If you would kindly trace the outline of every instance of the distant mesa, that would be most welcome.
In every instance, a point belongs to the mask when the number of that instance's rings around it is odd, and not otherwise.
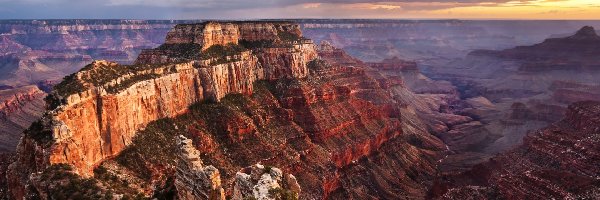
[[[477,50],[470,53],[469,56],[487,56],[507,59],[518,60],[523,62],[520,70],[534,72],[538,71],[559,70],[600,70],[600,43],[600,38],[593,27],[589,26],[585,26],[572,35],[567,37],[557,38],[550,38],[541,43],[529,46],[518,46],[514,48],[499,51],[491,50]]]
[[[574,39],[600,39],[600,36],[598,36],[594,27],[590,26],[584,26],[578,31],[577,31],[575,35],[569,37],[569,38]]]

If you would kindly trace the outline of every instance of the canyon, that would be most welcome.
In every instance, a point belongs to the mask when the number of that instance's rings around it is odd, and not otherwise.
[[[91,54],[84,59],[64,61],[71,69],[21,84],[3,85],[1,114],[3,126],[1,150],[11,152],[20,140],[16,153],[2,154],[0,167],[6,180],[0,183],[0,194],[20,199],[92,198],[223,199],[431,199],[460,199],[473,196],[486,199],[539,197],[572,198],[592,198],[598,196],[596,143],[598,103],[585,100],[599,100],[595,52],[598,39],[595,29],[587,26],[572,34],[562,34],[530,46],[510,46],[519,43],[536,43],[546,37],[540,30],[529,36],[512,38],[487,33],[507,25],[500,21],[491,25],[453,20],[427,21],[377,20],[307,20],[286,21],[82,21],[76,26],[67,21],[41,21],[44,28],[27,24],[27,34],[17,31],[29,22],[3,22],[1,27],[7,37],[0,44],[6,46],[7,63],[27,64],[22,53],[51,47],[23,43],[25,35],[62,33],[80,36],[78,32],[137,32],[131,42],[109,43],[106,37],[96,36],[111,48],[120,48],[134,42],[145,45],[126,48],[127,57]],[[53,45],[75,55],[80,47]],[[437,38],[431,34],[444,30],[447,38]],[[56,49],[44,49],[49,52],[68,52]],[[506,43],[506,48],[496,49],[499,43]],[[139,38],[154,38],[147,43]],[[488,49],[470,51],[472,47]],[[459,44],[445,44],[448,40]]]
[[[361,167],[348,167],[362,158],[367,157],[392,142],[405,148],[386,148],[380,159],[391,164],[381,169],[402,171],[426,167],[427,171],[420,172],[405,171],[412,179],[389,178],[386,185],[401,183],[412,190],[408,193],[389,193],[390,197],[407,195],[418,197],[423,195],[426,187],[418,182],[432,180],[435,158],[444,149],[441,141],[424,131],[403,134],[403,127],[416,129],[413,121],[404,123],[400,120],[402,110],[380,85],[379,81],[368,76],[368,66],[357,60],[338,60],[324,55],[330,52],[319,52],[326,60],[317,60],[317,49],[311,41],[302,38],[297,25],[281,22],[259,22],[245,23],[209,22],[201,24],[189,25],[212,30],[213,35],[202,41],[213,45],[201,52],[209,54],[214,46],[226,48],[234,45],[219,35],[240,31],[239,41],[263,41],[256,34],[282,35],[267,46],[255,48],[215,59],[194,60],[177,64],[151,65],[140,59],[137,65],[124,66],[104,61],[96,61],[57,84],[47,100],[50,109],[41,120],[27,130],[17,150],[17,161],[10,167],[8,176],[11,193],[15,197],[45,195],[37,185],[46,185],[28,174],[52,169],[59,164],[68,164],[72,172],[84,178],[95,177],[97,168],[110,169],[108,173],[128,170],[141,181],[139,191],[146,195],[152,195],[149,182],[166,184],[173,168],[168,159],[159,159],[156,167],[144,167],[132,168],[130,163],[146,162],[138,156],[152,152],[140,152],[130,155],[136,145],[136,135],[143,137],[145,131],[182,132],[204,145],[222,147],[205,149],[203,158],[221,170],[224,176],[227,196],[233,193],[234,172],[253,163],[265,163],[298,174],[298,183],[303,187],[300,198],[338,198],[344,196],[372,196],[378,193],[365,194],[355,190],[352,177],[341,177],[339,170],[355,170],[359,173],[370,173]],[[148,128],[150,123],[161,118],[173,118],[176,122],[167,127]],[[175,37],[166,37],[169,44],[190,43]],[[364,184],[381,177],[365,176]],[[408,138],[418,141],[418,147],[405,142]],[[152,176],[146,178],[144,173],[134,173],[144,168]],[[404,154],[413,154],[410,158],[394,159]],[[167,52],[153,51],[167,57],[172,56]],[[172,148],[176,145],[164,145],[157,149]],[[348,66],[348,61],[355,62],[361,66]],[[332,177],[328,180],[318,180],[313,177]],[[254,29],[244,29],[249,25],[258,24]],[[214,30],[214,24],[221,24],[221,29]],[[183,26],[176,26],[172,32],[177,32]],[[176,130],[164,130],[174,125]],[[365,165],[374,165],[369,161],[363,161]],[[405,87],[397,82],[395,87]],[[291,41],[288,35],[295,35]]]
[[[486,162],[477,165],[471,170],[441,179],[434,187],[432,194],[441,199],[458,199],[469,198],[492,199],[504,198],[508,199],[537,198],[560,198],[593,199],[598,197],[600,192],[597,166],[600,164],[600,158],[596,148],[599,142],[600,121],[600,101],[584,101],[570,105],[563,119],[547,127],[529,134],[525,137],[522,145],[510,151],[495,157]]]

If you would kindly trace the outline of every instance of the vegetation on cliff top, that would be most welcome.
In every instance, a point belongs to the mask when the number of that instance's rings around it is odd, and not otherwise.
[[[113,63],[106,64],[100,63],[93,63],[86,66],[76,73],[74,73],[63,78],[61,82],[53,87],[54,92],[46,97],[45,100],[49,109],[54,109],[61,105],[66,103],[64,98],[70,95],[85,91],[87,88],[85,84],[90,84],[97,87],[100,86],[105,86],[106,91],[113,94],[125,89],[138,82],[145,80],[157,78],[165,74],[176,72],[174,64],[155,65],[149,64],[125,65],[120,65]],[[130,76],[116,85],[107,85],[106,84],[119,78],[126,77],[124,76]],[[159,75],[158,71],[152,71],[141,73],[143,71],[157,69],[163,67],[166,69]]]
[[[29,128],[24,131],[24,134],[29,136],[30,137],[35,141],[36,141],[41,144],[46,144],[52,140],[52,132],[48,129],[46,129],[42,121],[41,120],[37,120],[31,124]]]
[[[152,177],[152,173],[153,169],[173,170],[176,163],[175,161],[177,150],[175,137],[179,135],[186,135],[185,125],[177,122],[176,120],[169,118],[165,118],[149,123],[146,128],[139,133],[133,138],[132,142],[120,155],[116,157],[116,161],[121,165],[141,176],[141,178],[148,180]]]
[[[226,57],[238,55],[242,52],[247,50],[244,46],[236,44],[230,43],[226,45],[224,45],[216,44],[202,51],[200,55],[200,60],[217,59],[226,59]]]
[[[202,46],[200,44],[192,43],[180,43],[176,44],[163,44],[158,47],[157,50],[161,50],[167,53],[169,57],[179,58],[185,60],[194,60],[200,57],[200,54],[202,50]]]
[[[45,193],[49,199],[113,199],[113,193],[104,191],[98,184],[97,180],[83,178],[72,172],[72,166],[65,164],[57,164],[49,167],[42,172],[39,178],[40,183],[37,184],[45,189]],[[36,188],[30,186],[33,195],[32,199],[39,199],[41,198],[35,189]]]

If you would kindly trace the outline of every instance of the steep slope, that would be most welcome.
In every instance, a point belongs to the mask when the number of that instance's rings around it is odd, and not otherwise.
[[[485,163],[478,165],[471,170],[457,176],[444,178],[432,191],[434,195],[441,195],[440,198],[447,199],[461,199],[469,197],[493,199],[554,198],[593,199],[600,195],[599,169],[600,161],[600,154],[598,147],[600,140],[600,102],[594,101],[584,101],[570,105],[564,119],[545,128],[532,133],[525,138],[523,145],[511,151],[498,156]]]
[[[97,180],[96,189],[120,194],[151,196],[157,197],[171,194],[176,172],[177,143],[175,138],[182,135],[194,141],[203,161],[217,168],[221,173],[226,197],[235,194],[236,171],[258,163],[268,166],[276,166],[285,172],[295,174],[302,191],[299,198],[308,199],[423,198],[435,175],[437,161],[445,149],[441,141],[429,134],[415,117],[405,118],[406,105],[399,104],[389,93],[386,83],[391,82],[366,65],[344,57],[317,50],[310,40],[303,38],[297,25],[289,22],[208,22],[202,24],[178,25],[168,34],[166,45],[139,55],[137,65],[126,66],[104,61],[96,61],[58,84],[48,99],[50,109],[42,120],[27,130],[18,148],[17,161],[11,165],[8,177],[11,194],[17,198],[27,195],[46,196],[45,189],[53,183],[29,175],[36,172],[77,174],[73,181]],[[396,87],[404,87],[401,83],[395,82]],[[318,56],[327,58],[319,61]],[[71,167],[63,168],[64,163]]]

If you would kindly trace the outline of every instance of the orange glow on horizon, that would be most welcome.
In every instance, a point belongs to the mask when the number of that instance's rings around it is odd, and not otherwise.
[[[391,2],[339,4],[327,3],[312,4],[303,7],[307,9],[318,10],[314,12],[333,13],[338,13],[339,17],[353,16],[359,13],[358,18],[445,18],[468,19],[577,19],[600,19],[600,0],[515,0],[502,3],[489,2],[477,3],[435,2]]]

